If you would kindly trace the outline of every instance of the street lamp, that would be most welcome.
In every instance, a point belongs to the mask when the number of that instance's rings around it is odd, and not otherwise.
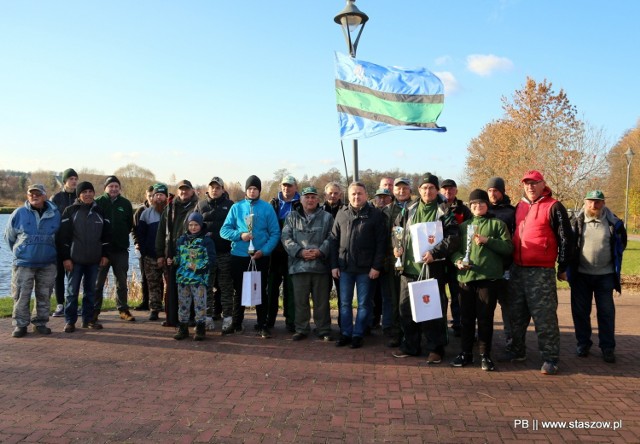
[[[626,158],[627,164],[627,172],[626,191],[625,214],[625,228],[628,228],[628,213],[629,199],[630,177],[630,169],[632,160],[635,154],[630,147],[624,154]]]
[[[355,4],[355,0],[347,0],[345,8],[333,18],[336,24],[341,25],[349,51],[350,56],[355,59],[357,48],[359,40],[365,25],[369,18],[365,13],[359,10]],[[355,138],[353,141],[354,181],[359,181],[358,166],[358,142]],[[355,35],[355,39],[351,38]]]

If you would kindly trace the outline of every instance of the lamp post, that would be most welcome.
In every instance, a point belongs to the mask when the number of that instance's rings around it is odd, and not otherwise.
[[[630,169],[632,160],[635,154],[630,147],[624,154],[626,158],[627,164],[627,173],[626,190],[625,213],[625,228],[628,228],[628,214],[629,200],[630,178]]]
[[[358,9],[355,5],[355,0],[347,0],[345,8],[334,17],[335,23],[341,25],[349,51],[350,56],[355,59],[358,43],[365,25],[369,18],[366,14]],[[354,138],[353,143],[354,181],[359,181],[358,166],[358,140]]]

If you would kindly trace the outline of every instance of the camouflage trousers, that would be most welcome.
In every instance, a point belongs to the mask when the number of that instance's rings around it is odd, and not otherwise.
[[[55,281],[56,273],[56,263],[42,267],[36,268],[17,266],[13,266],[11,284],[11,291],[14,301],[12,318],[13,318],[12,324],[17,327],[27,327],[31,321],[35,325],[46,325],[49,319],[50,305],[50,299]],[[30,310],[30,301],[32,292],[35,286],[35,296],[34,317],[31,319]]]
[[[556,272],[554,268],[522,267],[514,264],[511,271],[510,288],[510,311],[513,341],[512,346],[512,352],[516,355],[521,356],[526,354],[525,340],[527,328],[532,317],[538,339],[538,345],[541,356],[544,361],[551,361],[557,363],[559,356],[560,335],[557,314],[558,303],[556,281]]]
[[[153,311],[162,311],[162,306],[164,287],[164,280],[163,269],[158,267],[157,263],[157,259],[147,256],[143,257],[145,275],[149,294],[149,308]]]

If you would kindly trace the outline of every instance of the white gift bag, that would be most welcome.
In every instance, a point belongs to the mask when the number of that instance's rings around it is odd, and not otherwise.
[[[442,309],[439,288],[437,279],[428,279],[428,266],[424,264],[417,281],[408,283],[408,287],[410,298],[410,303],[412,314],[413,322],[422,322],[442,318]],[[426,274],[427,278],[422,280],[424,269],[427,268]]]
[[[425,222],[411,225],[409,228],[411,236],[412,248],[415,263],[422,263],[422,258],[425,253],[432,250],[433,248],[443,240],[443,227],[441,221],[440,220],[433,222]]]
[[[243,273],[242,293],[241,298],[241,304],[246,307],[256,306],[261,304],[261,273],[257,269],[255,262],[252,257],[248,270]]]

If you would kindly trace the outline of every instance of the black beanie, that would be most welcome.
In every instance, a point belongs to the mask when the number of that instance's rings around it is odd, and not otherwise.
[[[112,175],[107,177],[104,184],[104,188],[106,188],[109,184],[113,183],[117,183],[118,185],[122,185],[117,177]]]
[[[475,189],[470,193],[469,198],[469,202],[477,201],[479,200],[483,201],[488,204],[489,202],[489,197],[487,192],[481,189]]]
[[[493,188],[498,189],[504,196],[505,192],[505,184],[504,180],[500,177],[493,177],[488,180],[487,186],[487,190],[491,188]]]
[[[432,184],[438,189],[440,188],[439,184],[439,180],[437,176],[433,175],[430,173],[426,173],[421,179],[419,186],[419,187],[426,183],[428,183]]]
[[[78,196],[84,191],[87,190],[91,190],[95,192],[95,190],[93,184],[89,182],[85,181],[78,183],[76,188],[76,192]]]
[[[249,187],[253,186],[256,187],[261,193],[261,182],[260,178],[255,175],[252,175],[247,179],[245,187],[245,192]]]
[[[67,168],[63,173],[62,178],[62,182],[64,183],[71,177],[78,177],[78,175],[74,169],[70,168]]]

